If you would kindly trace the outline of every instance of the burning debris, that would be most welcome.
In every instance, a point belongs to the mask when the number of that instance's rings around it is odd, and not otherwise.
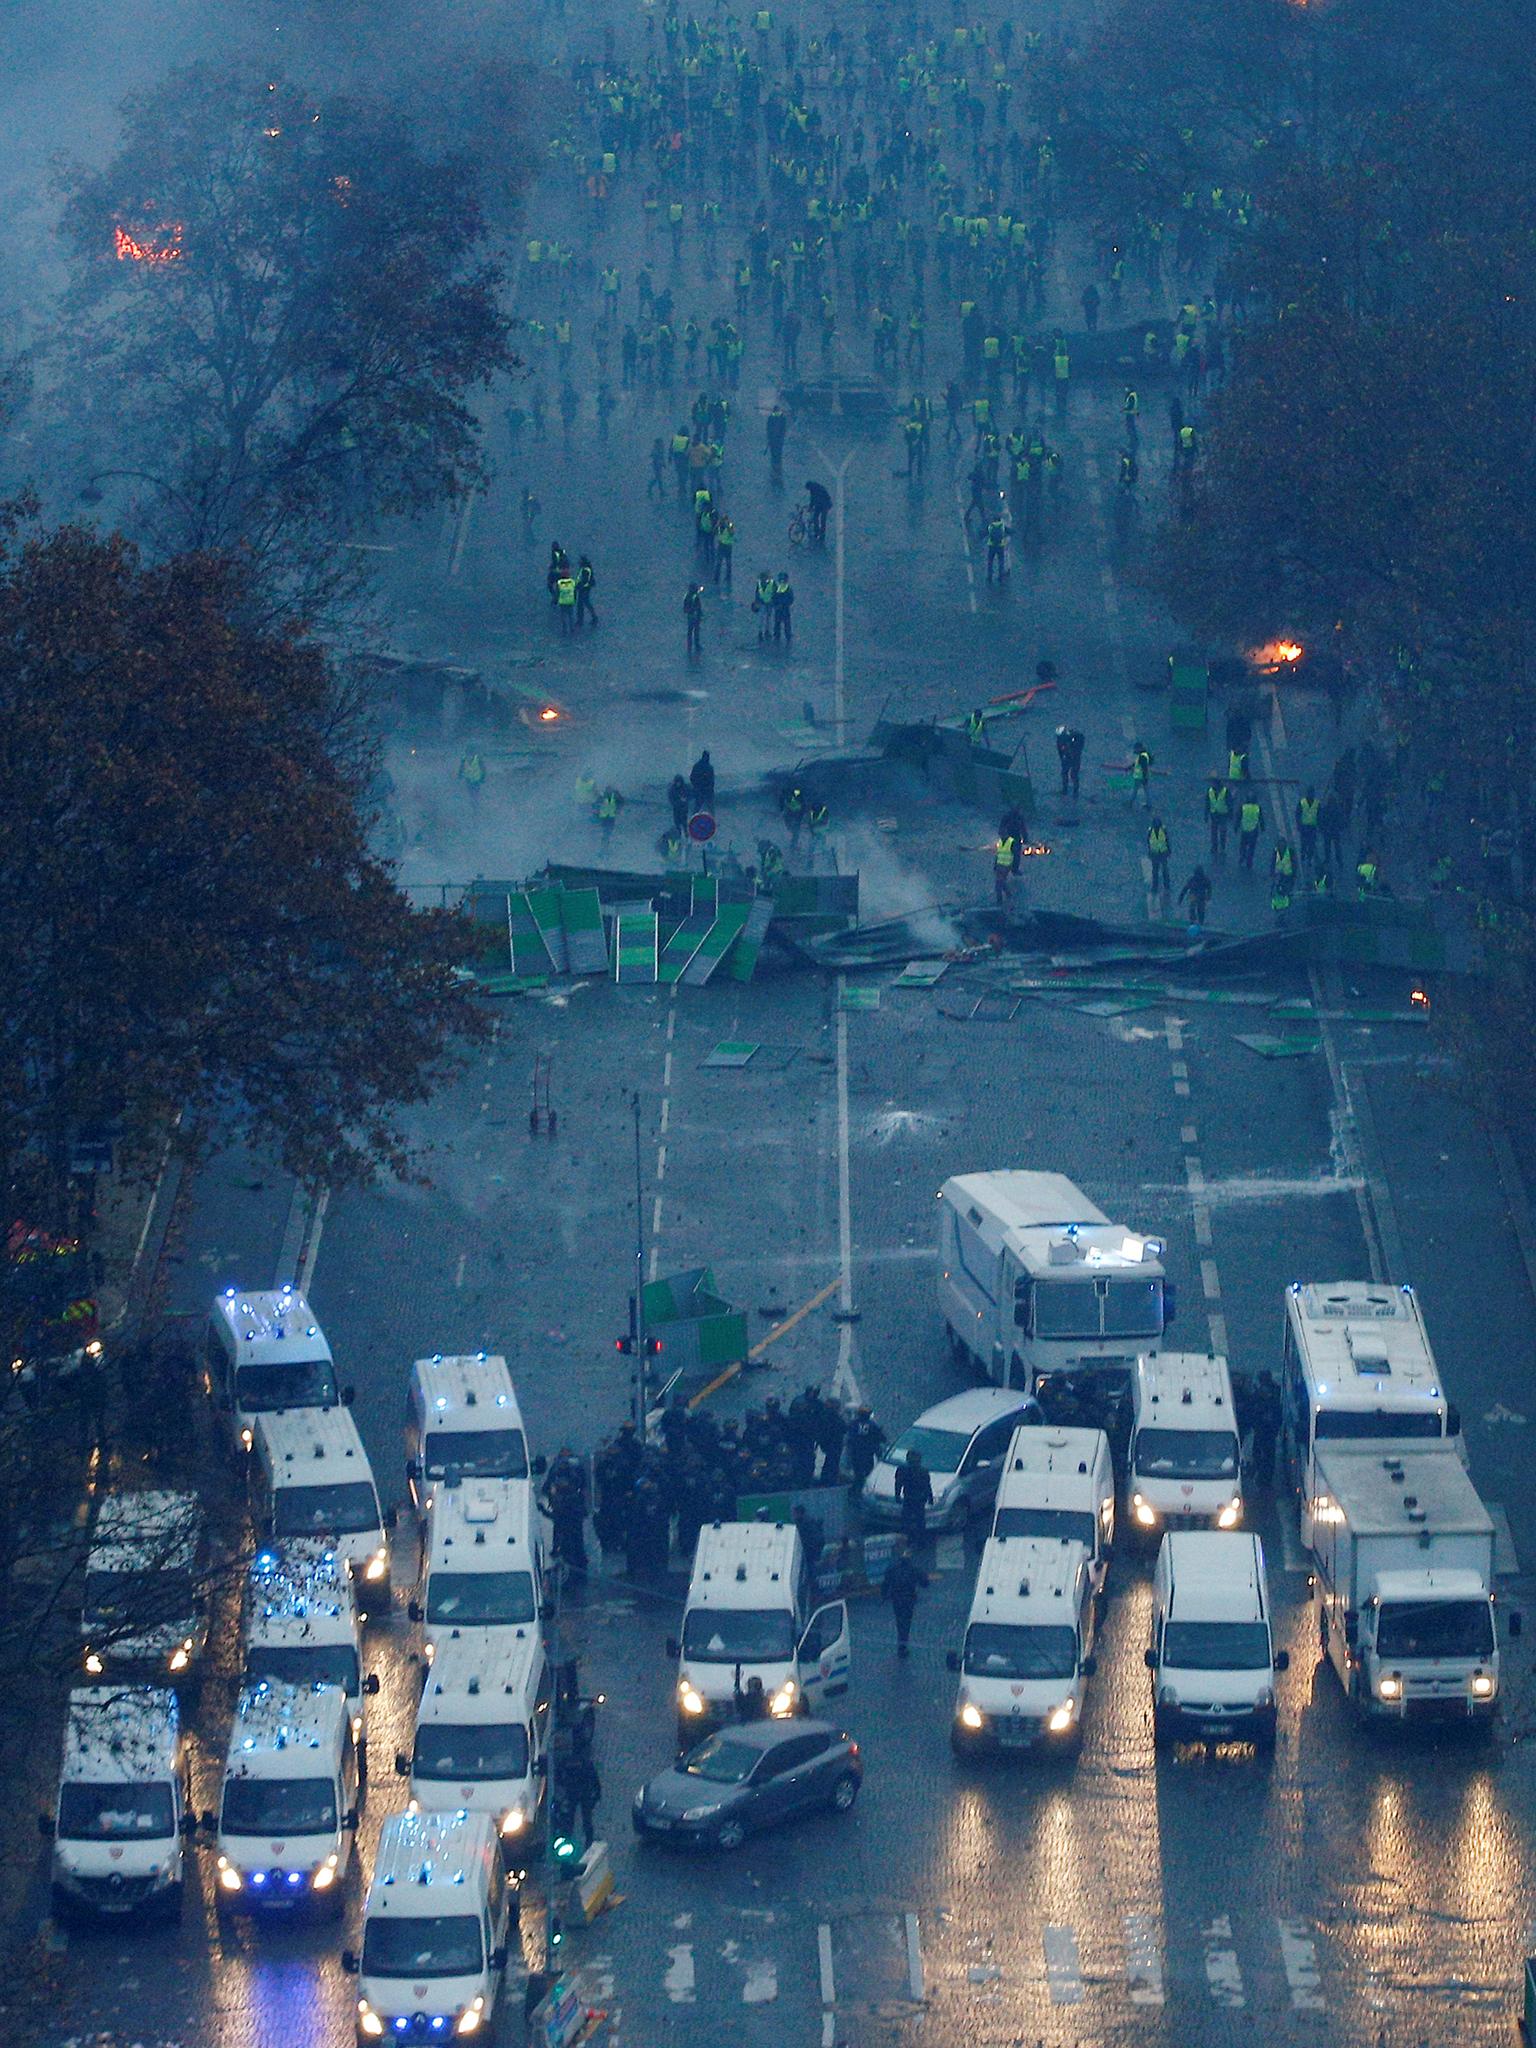
[[[182,223],[157,228],[149,235],[134,235],[121,226],[114,227],[113,236],[114,251],[118,261],[131,261],[151,267],[163,267],[180,260],[184,253],[182,245],[183,231]]]

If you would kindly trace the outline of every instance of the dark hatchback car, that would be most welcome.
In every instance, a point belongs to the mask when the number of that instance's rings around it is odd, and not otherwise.
[[[846,1813],[858,1797],[863,1769],[857,1742],[831,1724],[805,1719],[756,1721],[722,1728],[639,1789],[632,1810],[634,1828],[640,1836],[712,1845],[729,1851],[738,1848],[748,1834],[805,1813],[827,1808]]]

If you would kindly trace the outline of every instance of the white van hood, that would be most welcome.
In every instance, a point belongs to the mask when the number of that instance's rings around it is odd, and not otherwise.
[[[1174,1691],[1181,1706],[1200,1705],[1236,1709],[1253,1707],[1259,1693],[1267,1689],[1273,1697],[1275,1677],[1271,1667],[1234,1671],[1162,1666],[1156,1674],[1157,1685]]]
[[[959,1704],[969,1701],[990,1718],[1042,1719],[1077,1694],[1081,1681],[1076,1675],[1070,1679],[1025,1680],[964,1676],[961,1681]]]
[[[492,1975],[484,1970],[471,1974],[410,1980],[399,1975],[377,1976],[364,1973],[358,1979],[359,1995],[384,2019],[423,2012],[429,2015],[459,2013],[479,1996],[485,2001],[484,2036],[491,2034],[490,2015],[494,2000],[495,1981]]]
[[[139,1878],[159,1874],[169,1861],[175,1861],[180,1849],[180,1836],[173,1834],[150,1838],[139,1837],[129,1841],[117,1842],[55,1839],[54,1860],[57,1869],[79,1879]]]
[[[280,1868],[284,1870],[307,1869],[324,1862],[331,1854],[341,1852],[346,1841],[346,1832],[338,1829],[328,1832],[275,1838],[263,1835],[229,1834],[221,1831],[218,1840],[218,1850],[230,1864],[243,1872]]]
[[[679,1684],[688,1683],[708,1702],[734,1704],[737,1675],[744,1691],[753,1677],[761,1681],[765,1695],[770,1698],[790,1679],[799,1680],[798,1660],[792,1658],[761,1663],[703,1662],[690,1664],[686,1659],[679,1666]]]

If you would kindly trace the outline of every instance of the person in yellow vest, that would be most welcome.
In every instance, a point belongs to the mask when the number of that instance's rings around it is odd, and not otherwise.
[[[1131,800],[1133,807],[1139,795],[1145,808],[1150,809],[1150,777],[1154,757],[1143,741],[1137,740],[1133,746],[1130,766]]]
[[[1244,782],[1248,780],[1249,770],[1249,750],[1246,746],[1230,745],[1227,778],[1228,782]]]
[[[1231,793],[1228,784],[1214,773],[1209,779],[1205,795],[1206,813],[1209,828],[1210,856],[1213,861],[1224,858],[1227,842],[1231,808]]]
[[[556,602],[560,620],[562,634],[569,635],[575,631],[577,599],[577,583],[576,576],[568,572],[557,579],[556,592]]]
[[[597,802],[594,815],[599,826],[603,846],[606,851],[610,843],[622,799],[617,789],[610,784],[604,788]]]
[[[1152,817],[1146,836],[1146,843],[1151,866],[1150,888],[1156,893],[1167,893],[1171,886],[1169,871],[1170,847],[1169,834],[1161,816]]]
[[[1258,840],[1262,826],[1262,809],[1257,799],[1250,796],[1244,799],[1240,807],[1238,818],[1239,834],[1239,859],[1241,867],[1252,872]]]
[[[1321,800],[1317,795],[1314,786],[1309,786],[1295,808],[1301,861],[1304,868],[1310,870],[1315,862],[1321,810]]]
[[[477,795],[485,780],[485,768],[483,758],[478,749],[470,749],[463,755],[459,770],[459,779],[463,781],[472,796]]]
[[[985,732],[985,717],[983,711],[978,707],[972,709],[967,717],[966,724],[967,735],[972,745],[979,745],[984,742]]]
[[[1288,841],[1282,840],[1275,845],[1272,856],[1272,885],[1271,906],[1277,913],[1290,907],[1295,879],[1295,858]]]
[[[1373,853],[1367,848],[1356,866],[1357,895],[1361,901],[1367,900],[1379,893],[1379,868]]]
[[[994,843],[994,903],[999,906],[1006,906],[1010,899],[1010,893],[1015,864],[1015,839],[1013,833],[1001,833]]]

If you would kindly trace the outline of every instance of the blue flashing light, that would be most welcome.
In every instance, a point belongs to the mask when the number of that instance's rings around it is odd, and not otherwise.
[[[483,1349],[476,1353],[478,1362],[485,1362],[487,1358],[487,1354]]]
[[[276,1569],[279,1561],[277,1553],[271,1550],[264,1550],[259,1552],[255,1560],[255,1565],[258,1570],[268,1572]]]
[[[253,1872],[251,1880],[253,1886],[258,1888],[266,1886],[266,1872]]]
[[[502,1408],[506,1407],[508,1396],[504,1393],[499,1393],[496,1397],[496,1405]]]
[[[400,2032],[406,2031],[409,2025],[409,2020],[408,2016],[401,2015],[396,2017],[393,2023],[395,2031]]]
[[[439,1411],[445,1410],[448,1404],[446,1396],[438,1396],[435,1400],[434,1406]]]
[[[432,1355],[431,1363],[439,1363],[443,1362],[443,1354],[437,1352]]]
[[[286,1881],[290,1887],[297,1887],[303,1883],[303,1873],[299,1871],[291,1871],[286,1874]]]
[[[225,1300],[234,1301],[236,1297],[236,1288],[230,1287],[225,1290]]]
[[[433,2032],[441,2032],[447,2024],[445,2016],[441,2015],[433,2015],[430,2024]]]

